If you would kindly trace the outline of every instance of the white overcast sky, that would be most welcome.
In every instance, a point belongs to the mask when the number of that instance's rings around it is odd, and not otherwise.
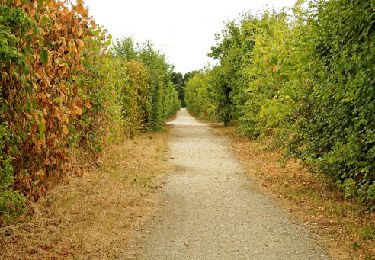
[[[292,7],[296,0],[194,0],[193,0],[86,0],[84,1],[89,8],[90,15],[94,17],[97,23],[105,27],[114,38],[132,37],[137,42],[142,42],[149,39],[155,46],[159,50],[166,55],[169,63],[175,65],[175,71],[184,73],[194,70],[203,68],[210,60],[206,55],[210,51],[210,47],[215,44],[215,33],[221,32],[224,27],[224,22],[238,18],[241,13],[249,11],[253,13],[266,9],[272,8],[278,10],[284,7]]]

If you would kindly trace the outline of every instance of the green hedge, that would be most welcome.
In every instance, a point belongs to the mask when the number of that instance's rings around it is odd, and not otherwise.
[[[375,199],[375,72],[375,8],[375,1],[333,0],[328,1],[319,0],[311,2],[306,8],[299,2],[292,10],[277,13],[266,12],[258,16],[244,15],[238,23],[229,22],[209,55],[218,60],[218,65],[195,76],[186,85],[186,96],[188,107],[199,115],[206,115],[220,120],[226,124],[231,121],[236,124],[239,132],[254,139],[272,138],[276,146],[285,151],[286,155],[296,156],[327,176],[327,180],[335,184],[344,191],[345,197],[355,197],[373,207]]]

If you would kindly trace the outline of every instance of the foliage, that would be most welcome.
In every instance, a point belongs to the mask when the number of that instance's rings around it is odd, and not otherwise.
[[[302,105],[299,111],[303,116],[298,125],[300,134],[303,138],[303,146],[300,145],[300,152],[318,164],[324,173],[335,181],[345,192],[346,196],[357,196],[360,200],[375,203],[375,101],[375,94],[374,90],[375,80],[375,70],[373,65],[375,61],[375,21],[374,10],[375,6],[373,1],[359,1],[336,0],[332,1],[316,1],[314,7],[317,11],[311,22],[314,34],[312,40],[313,48],[312,56],[318,60],[318,64],[311,69],[310,75],[311,83],[304,97]]]
[[[114,56],[123,61],[127,61],[128,75],[130,72],[130,83],[133,94],[124,89],[123,90],[126,97],[127,101],[123,100],[124,116],[130,120],[129,116],[134,116],[138,113],[137,119],[139,125],[138,129],[147,130],[159,130],[166,119],[178,109],[181,104],[178,98],[178,94],[176,89],[176,85],[172,82],[172,66],[167,63],[164,55],[155,50],[151,43],[147,42],[143,44],[134,44],[130,37],[116,42],[112,49]],[[142,108],[137,112],[133,111],[125,111],[129,106],[129,102],[133,102]],[[132,100],[132,95],[136,100]],[[132,79],[132,74],[135,77]]]
[[[68,161],[68,155],[66,138],[69,133],[69,129],[82,113],[82,101],[78,95],[78,89],[73,85],[72,78],[82,70],[81,58],[80,54],[84,46],[83,39],[89,35],[90,20],[88,18],[87,11],[80,2],[70,8],[62,2],[56,1],[25,3],[9,1],[9,3],[2,6],[1,19],[5,27],[5,35],[13,40],[7,43],[12,55],[2,55],[4,62],[2,68],[2,97],[4,101],[1,108],[2,120],[8,123],[9,129],[13,134],[18,148],[13,161],[16,186],[31,197],[37,197],[45,193],[45,188],[43,183],[47,177],[58,177],[70,168]],[[9,147],[4,147],[5,153],[9,155]]]
[[[215,118],[215,114],[217,110],[215,89],[211,88],[213,87],[211,80],[212,78],[209,70],[205,73],[201,72],[197,72],[190,78],[185,87],[186,99],[186,103],[191,112],[193,112],[196,116],[204,118]]]
[[[186,84],[190,79],[191,78],[196,74],[200,72],[196,70],[195,71],[191,71],[184,74],[184,85],[186,85]]]
[[[120,141],[124,131],[124,122],[121,114],[120,93],[116,86],[118,78],[124,76],[114,73],[120,69],[125,70],[116,63],[109,51],[109,47],[111,43],[111,38],[103,28],[97,27],[91,29],[92,37],[85,39],[85,46],[82,55],[84,71],[75,77],[75,81],[79,87],[85,109],[79,120],[73,129],[71,129],[70,146],[83,148],[90,158],[96,160],[105,146]]]
[[[226,126],[231,120],[237,120],[242,116],[243,106],[246,100],[246,94],[245,90],[246,86],[246,76],[242,71],[253,62],[251,58],[254,45],[254,37],[257,27],[258,19],[250,15],[245,15],[241,23],[238,25],[234,22],[229,22],[224,29],[222,36],[218,35],[216,37],[218,42],[217,46],[212,47],[209,56],[219,60],[220,64],[215,71],[216,85],[219,90],[221,98],[219,100],[218,106],[220,117]]]
[[[172,81],[172,67],[167,63],[164,55],[155,50],[150,42],[147,42],[140,48],[138,56],[139,60],[145,64],[149,71],[150,75],[150,92],[149,101],[151,105],[151,111],[148,120],[148,128],[152,130],[156,130],[160,129],[163,122],[175,111],[181,106],[180,102],[178,99],[178,94]]]
[[[184,83],[184,76],[179,72],[172,72],[172,81],[175,86],[176,90],[178,94],[178,97],[181,102],[181,106],[184,107],[186,106],[185,102],[184,91],[185,84]]]
[[[122,93],[123,101],[122,99],[123,115],[126,121],[127,119],[126,125],[133,128],[133,133],[130,134],[134,135],[138,131],[146,129],[147,119],[149,113],[151,109],[149,101],[149,88],[150,90],[149,81],[149,72],[145,66],[141,62],[132,60],[125,63],[125,67],[129,78],[129,83],[126,87],[122,89]]]
[[[69,1],[52,0],[32,1],[1,1],[0,10],[0,66],[1,72],[0,123],[0,219],[4,221],[21,210],[26,202],[24,195],[31,200],[44,195],[48,187],[68,173],[83,167],[82,160],[95,164],[105,146],[119,141],[125,136],[132,136],[140,131],[159,129],[167,118],[180,107],[178,96],[171,79],[172,67],[166,63],[164,56],[152,48],[151,43],[142,48],[135,47],[131,39],[117,42],[111,51],[111,38],[104,29],[97,26],[80,0],[73,4]]]
[[[11,155],[2,153],[4,152],[1,151],[5,150],[5,147],[11,145],[12,137],[8,127],[7,123],[3,123],[0,126],[0,152],[1,150],[0,159],[0,216],[3,216],[0,220],[0,225],[7,222],[9,218],[19,214],[23,211],[25,204],[25,197],[20,193],[12,189],[14,182],[12,159]]]
[[[272,137],[275,144],[291,155],[297,156],[317,170],[324,173],[329,181],[337,184],[344,192],[346,197],[355,197],[370,205],[374,205],[375,195],[375,155],[374,151],[375,131],[374,60],[375,25],[374,2],[368,1],[333,0],[328,1],[316,0],[307,5],[299,0],[291,12],[266,12],[258,16],[244,15],[239,22],[229,22],[221,35],[217,35],[218,42],[209,55],[218,60],[218,65],[190,79],[186,87],[186,98],[189,109],[198,114],[218,119],[227,124],[232,121],[236,124],[239,132],[253,138]],[[217,111],[214,113],[206,113],[213,108]]]

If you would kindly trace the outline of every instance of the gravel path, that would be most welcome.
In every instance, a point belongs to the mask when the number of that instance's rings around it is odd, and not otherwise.
[[[324,252],[313,242],[312,235],[302,226],[292,223],[285,212],[277,207],[268,197],[255,190],[239,164],[230,153],[228,140],[224,137],[214,135],[207,125],[198,122],[183,109],[178,112],[176,119],[170,122],[172,126],[170,139],[171,161],[175,166],[175,171],[166,178],[166,183],[163,189],[166,197],[165,205],[161,213],[155,218],[143,244],[143,251],[139,259],[328,259]]]

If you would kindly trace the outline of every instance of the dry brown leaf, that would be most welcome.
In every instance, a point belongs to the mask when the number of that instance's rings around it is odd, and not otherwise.
[[[91,104],[89,99],[86,99],[84,103],[84,106],[88,109],[90,109],[91,108]]]

